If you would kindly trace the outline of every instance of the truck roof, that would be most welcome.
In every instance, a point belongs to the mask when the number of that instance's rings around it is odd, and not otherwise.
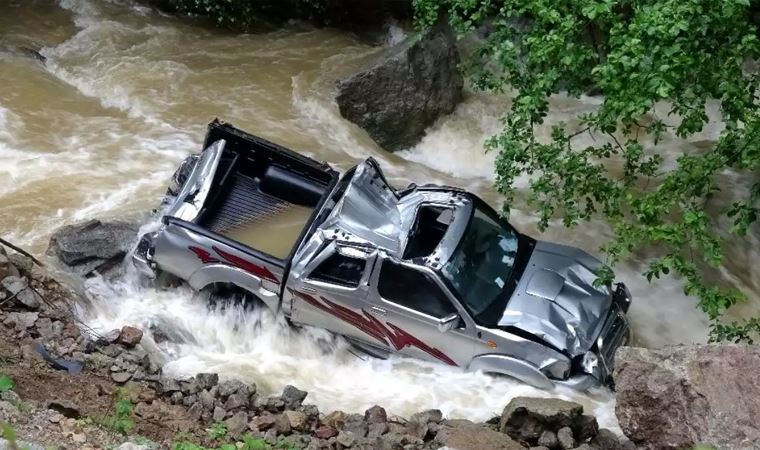
[[[371,158],[357,166],[348,183],[343,194],[336,199],[330,213],[317,228],[317,232],[322,234],[321,238],[371,249],[380,249],[397,258],[422,262],[434,268],[445,262],[453,251],[468,223],[472,206],[469,196],[461,189],[442,187],[414,187],[400,194],[388,184],[377,163]],[[422,231],[418,236],[425,241],[411,250],[412,242],[417,236],[415,230]],[[416,229],[427,226],[436,228],[437,232]]]

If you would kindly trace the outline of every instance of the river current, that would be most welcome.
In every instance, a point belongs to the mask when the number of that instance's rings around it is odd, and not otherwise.
[[[501,128],[500,116],[509,106],[509,98],[471,93],[452,115],[437,122],[419,145],[393,156],[381,150],[362,131],[341,118],[334,100],[334,82],[378,50],[347,33],[293,24],[274,32],[237,35],[167,16],[129,1],[47,0],[6,0],[0,5],[0,234],[41,256],[51,233],[60,226],[91,218],[149,221],[146,212],[157,206],[170,176],[180,160],[199,149],[208,122],[216,117],[333,165],[342,172],[370,155],[380,161],[391,183],[403,187],[411,181],[444,183],[473,190],[496,207],[500,198],[492,189],[494,156],[483,152],[483,141]],[[186,376],[206,370],[257,382],[263,392],[276,392],[289,383],[309,391],[309,399],[324,410],[339,409],[358,411],[377,403],[402,416],[426,408],[440,408],[448,416],[485,420],[498,412],[515,395],[550,395],[578,400],[599,415],[602,425],[615,426],[613,396],[606,391],[583,395],[569,391],[542,392],[516,382],[399,357],[383,361],[354,356],[344,342],[320,330],[291,330],[281,320],[234,308],[209,310],[204,299],[183,289],[160,291],[143,287],[130,275],[113,283],[93,279],[87,284],[94,303],[81,311],[90,325],[103,331],[129,323],[148,329],[153,324],[171,332],[177,342],[158,346],[168,362],[165,371]],[[706,322],[677,280],[666,279],[650,286],[640,275],[646,261],[643,255],[617,268],[618,277],[628,284],[636,298],[630,314],[638,344],[648,346],[706,340]],[[594,253],[610,232],[604,223],[585,224],[571,231],[556,226],[541,235],[536,229],[536,214],[525,208],[515,211],[510,220],[519,229],[537,237],[577,245]],[[757,293],[757,245],[730,247],[730,257],[721,273],[750,293]],[[592,110],[600,101],[591,97],[572,99],[556,96],[548,123],[571,121],[580,112]],[[671,158],[685,151],[695,151],[717,138],[721,125],[716,120],[689,143],[667,138],[662,146]],[[43,64],[21,48],[39,49],[47,59]],[[401,30],[388,34],[397,40]]]

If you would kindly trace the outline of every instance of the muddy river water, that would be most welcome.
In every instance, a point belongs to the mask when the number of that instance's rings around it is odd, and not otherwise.
[[[369,155],[379,159],[392,183],[403,187],[410,181],[446,183],[471,189],[496,206],[500,198],[491,190],[493,157],[482,151],[483,140],[500,128],[499,118],[510,99],[470,93],[454,114],[434,125],[420,145],[393,156],[380,150],[362,131],[340,118],[334,100],[334,82],[378,50],[341,31],[316,30],[300,25],[265,34],[234,35],[163,15],[128,1],[46,0],[5,0],[0,3],[0,234],[38,254],[44,253],[49,235],[59,226],[94,217],[147,221],[145,212],[157,206],[175,165],[191,152],[199,151],[206,124],[215,117],[330,163],[342,172]],[[263,391],[276,391],[290,383],[310,391],[309,399],[326,409],[360,410],[378,402],[399,415],[436,406],[452,417],[487,418],[499,411],[511,396],[527,394],[552,395],[578,399],[598,413],[603,424],[614,425],[612,394],[600,392],[587,396],[568,391],[542,392],[511,381],[402,358],[383,361],[355,357],[342,341],[319,330],[292,331],[278,320],[235,309],[209,310],[204,300],[184,290],[157,291],[141,286],[130,276],[116,282],[91,281],[88,287],[96,303],[82,313],[95,328],[108,329],[129,323],[144,326],[158,324],[182,342],[161,347],[171,373],[184,374],[212,371],[257,382]],[[628,284],[636,297],[631,316],[638,343],[649,346],[706,340],[706,320],[694,309],[695,300],[684,297],[679,281],[668,279],[650,286],[641,277],[644,257],[617,268],[619,277]],[[733,248],[723,274],[750,293],[757,294],[758,246],[744,245]],[[589,224],[570,231],[557,227],[540,236],[595,251],[610,233],[604,224]],[[572,119],[578,112],[593,110],[599,99],[556,97],[550,123]],[[691,142],[666,141],[663,148],[674,156],[715,140],[721,125],[713,123]],[[515,211],[511,220],[520,229],[538,237],[535,214],[525,209]],[[18,48],[38,48],[48,60],[43,64]]]

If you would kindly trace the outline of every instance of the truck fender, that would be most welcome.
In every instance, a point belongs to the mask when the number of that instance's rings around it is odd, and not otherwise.
[[[480,355],[473,358],[468,367],[468,370],[475,371],[480,370],[484,372],[501,374],[510,376],[531,385],[539,388],[548,390],[554,388],[554,383],[542,372],[535,366],[525,361],[505,355],[496,354]]]
[[[199,291],[215,283],[226,283],[234,285],[249,292],[260,300],[275,314],[279,311],[280,299],[277,293],[269,291],[263,287],[261,278],[251,274],[241,269],[222,264],[207,264],[197,270],[189,277],[188,282],[192,288]]]

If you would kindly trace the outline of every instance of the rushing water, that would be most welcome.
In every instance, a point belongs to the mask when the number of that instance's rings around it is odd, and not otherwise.
[[[402,187],[410,181],[437,182],[470,188],[495,205],[500,199],[491,189],[494,156],[482,153],[483,140],[500,128],[499,115],[509,106],[508,98],[470,94],[454,114],[434,125],[420,145],[394,156],[383,152],[360,130],[340,118],[334,100],[334,82],[376,51],[346,33],[298,26],[265,34],[233,35],[162,15],[128,1],[44,0],[7,0],[0,4],[0,229],[5,237],[42,255],[51,231],[62,225],[94,217],[148,220],[146,212],[157,205],[173,168],[189,153],[199,151],[206,124],[215,116],[345,170],[368,155],[380,160],[391,182]],[[131,275],[114,283],[92,280],[88,286],[96,302],[84,314],[93,326],[106,330],[126,324],[159,325],[175,338],[159,347],[169,362],[165,370],[182,375],[208,370],[257,382],[264,391],[276,392],[289,382],[310,391],[310,399],[325,409],[359,410],[379,402],[398,415],[434,406],[451,416],[485,419],[498,412],[510,397],[523,394],[552,395],[577,399],[599,414],[603,424],[614,425],[611,394],[603,392],[588,397],[567,391],[540,392],[512,381],[402,358],[384,361],[358,358],[340,341],[319,330],[290,330],[282,321],[233,308],[209,310],[205,299],[181,289],[160,291],[143,287]],[[637,297],[630,314],[640,345],[704,341],[707,325],[677,281],[668,279],[651,286],[640,278],[646,255],[617,269]],[[731,247],[731,259],[722,270],[724,277],[755,293],[757,247]],[[610,233],[605,224],[589,224],[570,231],[555,227],[541,237],[594,250]],[[556,97],[549,122],[571,121],[579,112],[593,110],[599,99]],[[717,137],[721,126],[715,121],[694,142],[665,141],[670,159],[682,151],[696,150]],[[538,236],[534,213],[518,209],[511,219],[518,228]],[[17,49],[21,47],[41,48],[47,62],[43,64]],[[398,40],[398,29],[388,39]]]

